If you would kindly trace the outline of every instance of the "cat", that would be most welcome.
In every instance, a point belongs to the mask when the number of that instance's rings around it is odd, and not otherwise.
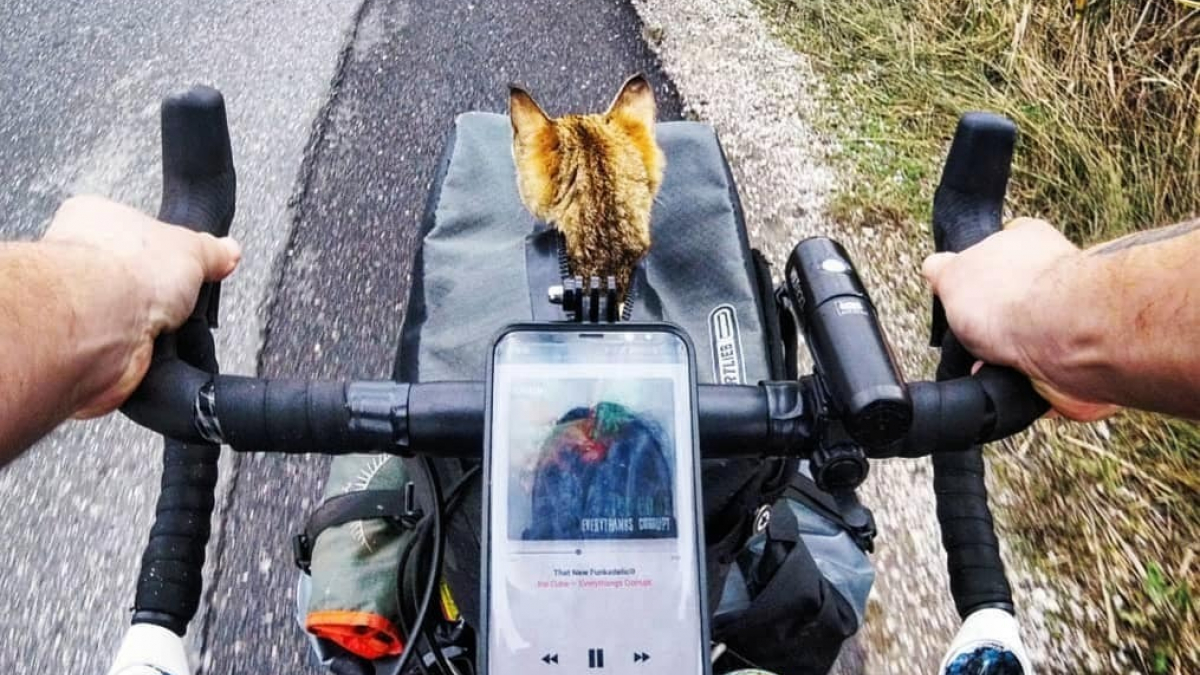
[[[652,207],[663,178],[666,160],[655,139],[656,105],[652,87],[643,75],[635,75],[625,82],[605,113],[549,117],[526,90],[511,85],[509,110],[513,132],[513,152],[521,201],[534,216],[562,232],[572,273],[584,278],[615,276],[620,296],[625,297],[635,267],[651,247],[650,227]]]

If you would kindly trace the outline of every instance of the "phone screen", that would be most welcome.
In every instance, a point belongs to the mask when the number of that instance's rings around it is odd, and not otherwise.
[[[687,342],[673,333],[648,330],[586,333],[529,330],[509,333],[496,346],[493,368],[489,464],[487,608],[487,672],[493,675],[594,672],[598,674],[702,675],[707,652],[703,630],[693,422],[693,387]]]

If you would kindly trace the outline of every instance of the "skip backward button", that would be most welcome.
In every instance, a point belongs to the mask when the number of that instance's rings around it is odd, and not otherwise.
[[[650,655],[643,653],[634,653],[633,658],[634,663],[644,662],[650,660]]]
[[[559,664],[559,657],[557,653],[552,654],[547,654],[543,656],[541,660],[547,665],[552,664]]]

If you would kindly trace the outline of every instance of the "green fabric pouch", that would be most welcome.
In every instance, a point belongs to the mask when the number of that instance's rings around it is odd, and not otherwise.
[[[382,455],[345,455],[333,459],[321,506],[315,511],[310,522],[310,529],[324,522],[338,522],[354,516],[358,518],[325,527],[311,539],[311,590],[304,624],[307,631],[364,658],[377,659],[400,654],[404,647],[403,623],[399,614],[397,586],[399,559],[416,534],[402,519],[405,507],[402,495],[408,480],[403,461],[397,457]],[[378,512],[379,517],[362,517]]]

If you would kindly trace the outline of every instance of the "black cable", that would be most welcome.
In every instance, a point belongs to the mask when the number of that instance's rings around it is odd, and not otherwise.
[[[480,471],[481,467],[477,465],[466,472],[454,483],[446,493],[445,506],[441,514],[443,520],[451,516],[461,503],[471,481]],[[441,646],[437,641],[434,625],[426,623],[423,634],[429,650],[441,670],[448,675],[458,672],[447,660]],[[444,533],[440,544],[444,547]],[[437,584],[440,588],[440,576]]]
[[[445,508],[443,516],[451,516],[460,504],[465,495],[466,488],[468,488],[471,480],[480,472],[481,468],[478,464],[463,474],[447,493]]]
[[[398,557],[397,578],[395,593],[395,598],[400,628],[407,642],[404,649],[417,649],[417,639],[415,633],[411,632],[406,618],[407,606],[404,590],[406,588],[404,571],[407,567],[408,561],[417,544],[424,535],[426,524],[430,521],[426,518],[422,518],[413,529],[413,535],[405,544]],[[419,659],[417,663],[422,675],[429,675],[423,659]]]
[[[404,650],[397,667],[397,673],[403,674],[408,663],[416,649],[416,643],[424,632],[429,609],[438,587],[445,542],[442,524],[442,509],[443,497],[436,470],[431,459],[423,456],[418,459],[432,492],[433,502],[432,522],[434,541],[434,547],[428,580],[417,616],[414,622],[412,634],[415,639],[411,640],[408,649]],[[439,667],[445,662],[444,656],[440,656]],[[435,660],[441,654],[439,649],[435,654]]]
[[[416,648],[417,637],[415,632],[410,632],[408,624],[405,618],[410,605],[409,600],[403,590],[407,587],[403,573],[413,552],[426,537],[431,519],[427,517],[420,520],[414,530],[414,535],[403,547],[398,558],[396,596],[400,626],[413,648]],[[480,472],[480,466],[475,466],[466,472],[449,490],[446,497],[446,507],[443,511],[443,519],[452,514],[461,503],[462,498],[471,480]],[[444,654],[429,625],[423,635],[442,671],[453,672],[445,659]],[[422,673],[429,675],[424,659],[419,659],[417,663]],[[414,611],[418,608],[413,606]]]
[[[414,625],[414,643],[424,636],[427,649],[427,654],[431,654],[438,667],[438,672],[444,675],[451,675],[455,672],[446,658],[440,644],[436,640],[435,629],[437,625],[435,621],[426,621],[424,627],[418,631]],[[439,566],[439,573],[436,579],[432,580],[439,598],[435,603],[440,605],[440,593],[441,579]],[[422,547],[420,543],[414,550],[414,558],[418,561],[423,560]],[[427,542],[429,531],[427,527],[421,534],[421,542]],[[426,664],[426,660],[423,656],[419,661],[423,669]],[[415,609],[416,602],[414,597],[413,604]]]
[[[443,675],[452,675],[457,671],[449,663],[436,638],[434,622],[426,622],[421,631],[427,646]],[[443,509],[443,500],[435,493],[433,518],[435,522],[435,558],[444,559],[445,535],[445,527],[440,525],[446,514]],[[468,482],[470,473],[469,472],[452,486],[445,499],[446,503],[455,502]],[[437,595],[440,606],[441,576],[441,562],[434,567],[436,572],[429,582]],[[429,458],[423,456],[422,463],[426,468],[426,479],[432,484],[439,480],[432,462]]]

